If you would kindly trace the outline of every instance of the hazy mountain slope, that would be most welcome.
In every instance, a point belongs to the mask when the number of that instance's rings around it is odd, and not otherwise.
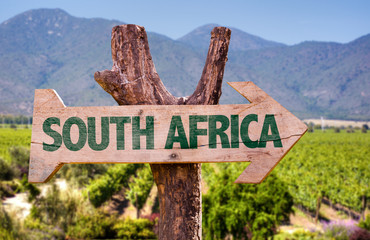
[[[0,68],[2,73],[0,77],[0,84],[3,86],[0,91],[0,111],[6,111],[10,108],[15,113],[17,109],[30,113],[32,109],[32,101],[35,88],[55,88],[65,101],[66,104],[76,104],[81,103],[90,105],[101,102],[106,103],[109,98],[100,98],[106,93],[97,87],[93,79],[94,70],[110,67],[110,32],[112,27],[119,23],[100,19],[85,19],[72,17],[62,10],[39,9],[26,12],[15,17],[5,22],[0,25]]]
[[[284,46],[284,44],[266,40],[261,38],[244,32],[238,29],[231,27],[232,35],[230,42],[229,51],[242,51],[260,49],[274,47]],[[182,37],[177,40],[196,49],[203,49],[207,50],[209,45],[210,39],[210,33],[214,27],[219,26],[216,24],[209,24],[200,27],[196,29]]]
[[[316,42],[305,42],[291,47],[259,38],[232,28],[230,49],[225,70],[223,93],[220,103],[235,103],[247,101],[225,83],[232,81],[253,81],[283,105],[301,117],[311,117],[324,116],[334,118],[359,119],[370,119],[370,91],[370,35],[364,36],[347,44]],[[76,18],[59,9],[38,9],[20,14],[0,24],[0,113],[15,113],[30,114],[32,110],[33,95],[36,88],[54,88],[61,96],[67,106],[108,105],[116,105],[111,96],[104,92],[94,80],[93,75],[95,71],[110,69],[112,65],[110,47],[110,35],[112,27],[124,23],[99,19]],[[201,75],[207,53],[212,25],[207,25],[197,29],[176,41],[165,36],[149,32],[148,36],[150,48],[157,71],[168,89],[176,96],[187,96],[193,92]]]
[[[289,47],[281,48],[267,49],[234,55],[235,58],[230,56],[230,65],[235,64],[239,66],[234,71],[241,75],[245,73],[246,77],[254,81],[275,97],[286,107],[305,116],[312,115],[317,116],[322,115],[330,117],[343,118],[359,118],[363,117],[368,118],[370,114],[369,102],[370,77],[370,38],[367,36],[347,44],[308,42]],[[242,66],[237,64],[242,62]],[[249,65],[250,69],[246,69]]]

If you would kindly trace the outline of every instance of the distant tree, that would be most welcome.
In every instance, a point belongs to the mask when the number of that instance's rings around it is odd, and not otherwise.
[[[129,187],[126,192],[126,196],[130,201],[136,208],[137,212],[137,220],[140,216],[140,211],[143,207],[148,197],[153,185],[153,176],[150,168],[148,164],[145,164],[144,167],[137,172],[137,176],[129,183]]]
[[[310,133],[314,132],[314,124],[315,123],[311,122],[307,125],[308,127],[308,132],[312,132]]]
[[[354,133],[355,132],[352,125],[349,125],[347,128],[347,133]]]
[[[361,131],[363,132],[361,133],[367,133],[367,131],[369,128],[367,124],[363,124],[365,125],[362,125]]]
[[[142,164],[117,164],[110,167],[106,172],[106,173],[92,180],[86,188],[85,194],[86,194],[89,200],[93,205],[94,207],[98,207],[111,198],[112,195],[120,191],[123,187],[128,188],[128,183],[131,176],[135,174],[137,169],[144,167]]]

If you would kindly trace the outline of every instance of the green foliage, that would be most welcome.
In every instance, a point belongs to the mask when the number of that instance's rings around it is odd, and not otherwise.
[[[31,129],[19,129],[16,131],[13,130],[8,128],[1,128],[0,131],[0,157],[1,157],[6,161],[10,163],[11,161],[11,157],[9,151],[10,148],[14,146],[23,146],[27,148],[29,148],[31,140]]]
[[[12,180],[14,176],[14,171],[12,167],[5,161],[1,158],[0,159],[0,180]]]
[[[21,115],[0,115],[0,123],[1,125],[8,124],[18,124],[16,125],[32,123],[32,117],[29,117]]]
[[[129,201],[137,208],[137,218],[139,218],[139,215],[140,211],[143,207],[148,197],[153,185],[153,177],[149,164],[145,164],[144,167],[139,170],[138,169],[137,175],[134,179],[128,183],[129,187],[126,191],[126,196]]]
[[[20,190],[23,191],[27,191],[29,193],[28,196],[28,201],[31,202],[37,199],[37,198],[40,194],[40,190],[36,187],[36,185],[29,183],[26,175],[23,175],[23,177],[21,181],[21,185]]]
[[[28,168],[29,164],[30,153],[29,149],[23,146],[12,146],[9,148],[9,152],[12,162],[12,164],[14,164],[20,167],[27,168]]]
[[[76,220],[76,216],[78,209],[81,204],[80,200],[68,194],[63,198],[58,187],[53,183],[48,189],[45,196],[40,196],[35,199],[29,215],[26,220],[26,228],[38,230],[46,234],[52,234],[59,233],[57,235],[64,238],[64,233],[70,225],[74,224]],[[51,233],[49,232],[50,228],[49,226],[54,226]]]
[[[66,179],[70,184],[76,184],[78,188],[87,185],[92,180],[100,175],[105,174],[108,168],[108,164],[65,164],[62,168],[57,174],[57,175],[62,177]]]
[[[283,180],[288,184],[290,192],[294,198],[295,204],[302,205],[307,209],[312,211],[316,211],[316,202],[319,196],[328,198],[331,202],[340,204],[356,211],[360,212],[362,207],[361,200],[363,196],[370,197],[369,185],[370,177],[370,166],[368,163],[368,157],[370,153],[370,135],[357,132],[353,134],[341,133],[335,133],[331,131],[324,132],[326,133],[317,132],[303,136],[302,138],[279,164],[274,171]]]
[[[114,230],[117,231],[117,236],[121,239],[156,239],[156,236],[153,231],[154,223],[147,219],[138,219],[134,220],[130,219],[126,219],[123,221],[118,222],[114,227]]]
[[[0,206],[0,239],[3,240],[25,239],[27,239],[25,233],[21,228],[20,222],[15,219],[13,219],[3,208],[1,204]]]
[[[3,182],[0,182],[0,199],[7,197],[12,197],[14,196],[14,192],[10,187],[9,185]]]
[[[24,239],[46,239],[44,240],[49,239],[61,240],[65,239],[65,235],[63,231],[60,227],[51,225],[41,221],[40,219],[27,218],[24,222],[24,227],[26,228],[27,234],[27,238]]]
[[[290,213],[292,212],[293,200],[287,189],[286,185],[278,179],[275,175],[271,175],[261,184],[234,184],[235,177],[247,166],[243,163],[233,164],[228,163],[219,165],[218,171],[213,170],[212,165],[204,165],[204,177],[209,187],[207,194],[203,195],[203,233],[206,239],[223,239],[229,234],[233,235],[236,239],[243,238],[264,239],[273,235],[276,231],[276,226],[282,221],[288,219]]]
[[[156,237],[152,229],[155,224],[147,219],[135,219],[137,220],[126,219],[122,220],[118,219],[116,215],[109,214],[104,212],[100,210],[96,210],[91,214],[78,214],[76,223],[68,228],[67,236],[73,239],[94,239],[101,238],[105,239],[107,238],[132,239],[155,239]]]
[[[14,168],[18,177],[20,177],[24,175],[28,175],[29,162],[30,156],[30,151],[28,148],[21,146],[13,146],[9,148],[9,153],[11,158],[12,166],[14,166]]]
[[[368,214],[365,219],[365,220],[360,221],[358,225],[359,227],[367,230],[370,231],[370,214]]]
[[[367,133],[367,132],[369,129],[368,125],[366,124],[364,124],[361,129],[362,134],[363,133]]]
[[[110,167],[105,174],[96,179],[92,180],[90,184],[86,187],[86,192],[90,201],[95,207],[99,207],[106,201],[111,198],[112,195],[122,189],[122,187],[128,187],[128,183],[131,176],[135,173],[137,169],[138,169],[144,166],[140,164],[117,164]]]
[[[116,236],[116,232],[114,230],[114,225],[117,221],[116,216],[107,214],[101,211],[97,210],[92,214],[82,214],[78,215],[75,225],[69,227],[67,232],[67,236],[77,239],[86,239],[107,238],[113,238]]]
[[[0,209],[0,236],[2,236],[1,233],[8,232],[10,234],[13,230],[13,225],[12,220],[11,218],[3,208],[1,204]],[[2,239],[1,237],[0,239]]]

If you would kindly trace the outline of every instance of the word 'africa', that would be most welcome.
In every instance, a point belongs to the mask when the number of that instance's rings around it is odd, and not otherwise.
[[[172,116],[169,126],[166,141],[160,147],[166,149],[173,149],[174,145],[178,146],[182,149],[196,149],[204,145],[198,146],[198,136],[208,136],[208,147],[212,149],[219,145],[223,148],[239,148],[240,139],[243,144],[248,148],[265,148],[268,141],[272,141],[275,148],[283,148],[275,118],[273,114],[265,114],[261,131],[260,138],[253,140],[249,138],[249,128],[252,122],[259,122],[258,114],[250,114],[245,116],[239,125],[239,115],[230,115],[230,117],[223,115],[188,115],[189,129],[187,137],[181,115],[176,115]],[[64,144],[67,149],[71,151],[80,151],[87,144],[89,148],[95,151],[101,151],[106,149],[110,143],[110,130],[115,124],[116,146],[117,150],[125,150],[125,126],[131,125],[132,149],[137,150],[141,149],[140,142],[140,136],[146,137],[146,149],[154,149],[155,140],[154,121],[154,116],[145,116],[145,127],[140,127],[140,116],[116,116],[112,117],[101,117],[101,130],[100,128],[101,138],[100,143],[97,143],[96,121],[96,117],[87,117],[87,123],[78,117],[70,117],[64,123],[60,133],[52,125],[62,126],[59,118],[55,117],[49,117],[43,123],[43,132],[53,139],[53,143],[49,143],[43,142],[43,150],[50,152],[56,151]],[[78,129],[78,140],[71,138],[71,128],[75,125]],[[199,127],[197,123],[205,123],[206,127]],[[225,131],[230,130],[230,138]],[[219,136],[220,144],[216,143]]]

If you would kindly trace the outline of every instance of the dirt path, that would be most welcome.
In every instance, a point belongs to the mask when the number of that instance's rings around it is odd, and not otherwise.
[[[29,214],[32,206],[32,204],[28,202],[28,193],[18,193],[13,197],[7,198],[4,200],[2,204],[4,208],[9,214],[13,214],[17,216],[20,220],[24,220]],[[56,179],[55,182],[61,191],[62,192],[67,190],[67,183],[65,179]],[[41,190],[41,194],[45,197],[47,190],[50,186],[50,184],[40,184],[36,186]]]
[[[26,193],[20,193],[15,195],[15,197],[7,198],[3,201],[3,206],[6,212],[13,214],[15,214],[19,219],[24,220],[29,214],[32,206],[33,205],[28,202],[27,197],[28,199],[28,194]]]

